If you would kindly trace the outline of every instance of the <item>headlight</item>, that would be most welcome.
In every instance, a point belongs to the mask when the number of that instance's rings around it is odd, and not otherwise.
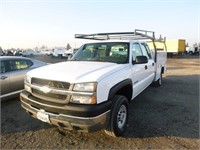
[[[25,81],[24,79],[25,83],[31,83],[31,77],[27,75],[25,77]]]
[[[78,83],[74,85],[73,90],[73,91],[80,92],[87,92],[91,93],[88,95],[82,94],[76,95],[72,95],[70,102],[74,103],[85,104],[96,104],[96,93],[95,95],[97,83],[90,82],[92,83]]]
[[[96,83],[77,83],[79,84],[75,84],[73,90],[73,91],[88,92],[95,92],[96,90]]]
[[[88,96],[79,96],[73,95],[70,101],[70,102],[74,103],[83,104],[96,104],[96,95]]]

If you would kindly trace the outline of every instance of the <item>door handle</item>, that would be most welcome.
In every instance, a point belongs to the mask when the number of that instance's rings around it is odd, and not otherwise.
[[[0,80],[1,79],[2,80],[4,80],[9,77],[5,76],[1,76]]]
[[[147,65],[145,65],[145,70],[148,69]]]

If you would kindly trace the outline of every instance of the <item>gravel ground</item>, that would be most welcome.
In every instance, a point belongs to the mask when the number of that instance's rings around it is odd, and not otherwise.
[[[200,61],[199,57],[192,56],[188,57],[180,57],[168,59],[167,64],[168,68],[163,80],[163,85],[158,88],[152,86],[148,87],[145,91],[135,98],[135,100],[130,104],[129,121],[127,129],[123,137],[115,138],[109,136],[104,133],[104,131],[100,131],[91,133],[82,133],[74,131],[70,131],[58,130],[58,128],[39,121],[31,117],[21,108],[19,98],[7,101],[1,103],[1,149],[200,149],[199,128],[199,89]],[[53,59],[47,56],[43,57],[36,57],[36,59],[54,63],[61,61],[65,61],[65,59],[60,60],[55,58]]]

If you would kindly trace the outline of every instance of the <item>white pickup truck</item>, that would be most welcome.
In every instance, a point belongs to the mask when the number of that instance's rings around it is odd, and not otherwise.
[[[75,35],[76,38],[90,39],[95,40],[102,40],[96,42],[84,44],[69,61],[50,65],[28,72],[25,79],[25,90],[20,94],[21,104],[24,109],[32,116],[40,120],[66,129],[91,132],[102,129],[104,129],[106,133],[114,137],[122,135],[126,128],[128,117],[129,103],[148,86],[153,83],[157,86],[162,85],[162,75],[166,69],[166,52],[156,52],[156,50],[150,50],[144,39],[149,39],[155,41],[154,32],[139,30],[134,31],[136,32],[127,33],[107,33],[84,35]],[[150,32],[153,36],[146,35]],[[121,39],[119,40],[110,40],[112,39]]]

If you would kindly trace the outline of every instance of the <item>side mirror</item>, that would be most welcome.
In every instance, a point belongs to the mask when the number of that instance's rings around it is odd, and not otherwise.
[[[135,60],[135,64],[141,64],[148,63],[148,58],[145,56],[137,56]]]

